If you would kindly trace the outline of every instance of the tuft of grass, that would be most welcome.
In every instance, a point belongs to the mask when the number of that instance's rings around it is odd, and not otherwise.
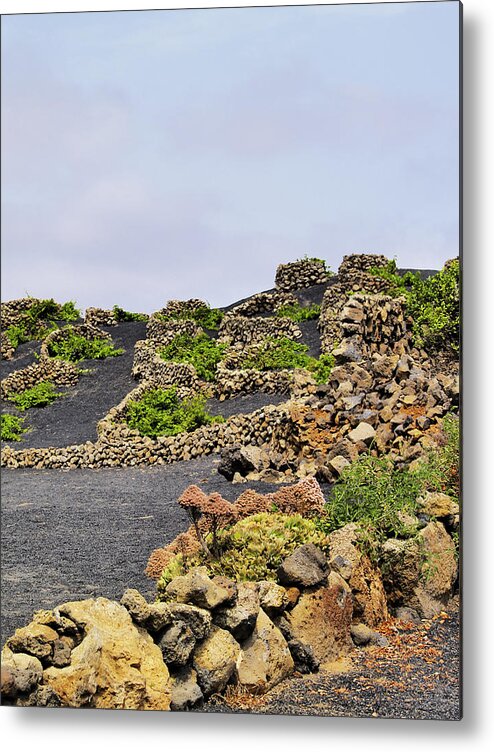
[[[159,436],[174,436],[181,433],[193,431],[202,426],[217,422],[225,421],[221,416],[210,416],[205,409],[206,398],[199,396],[181,401],[178,396],[176,386],[168,389],[153,389],[148,391],[138,400],[129,402],[127,406],[127,414],[126,421],[130,428],[137,430],[140,434],[155,438]]]
[[[19,441],[23,433],[27,430],[23,426],[24,420],[20,417],[9,414],[3,414],[0,416],[1,420],[1,441]]]
[[[43,381],[28,389],[18,394],[13,394],[8,397],[9,401],[13,402],[19,410],[24,411],[32,407],[43,407],[49,405],[62,395],[60,392],[56,392],[52,383],[48,381]]]

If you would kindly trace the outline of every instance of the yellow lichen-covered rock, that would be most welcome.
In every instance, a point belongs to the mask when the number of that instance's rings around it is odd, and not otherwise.
[[[349,587],[340,575],[335,572],[331,572],[328,578],[328,584],[321,587],[310,589],[302,593],[295,607],[285,614],[290,638],[310,647],[312,656],[319,662],[336,660],[347,653],[352,647],[350,628],[352,616],[352,596]]]
[[[240,650],[240,646],[231,634],[226,630],[213,626],[208,635],[194,651],[193,666],[196,672],[198,682],[205,696],[210,695],[214,692],[220,692],[226,685],[234,673]]]
[[[256,693],[266,692],[292,673],[295,666],[286,641],[279,629],[272,622],[261,608],[253,632],[243,645],[237,663],[237,671],[238,683]]]
[[[116,602],[102,598],[71,602],[59,606],[59,612],[84,629],[84,639],[72,652],[70,665],[61,669],[50,667],[44,671],[43,682],[53,688],[65,706],[74,707],[114,708],[152,710],[168,710],[170,706],[171,690],[170,676],[159,649],[147,632],[134,624],[128,611]]]
[[[332,558],[330,563],[331,567],[340,573],[348,583],[352,591],[354,602],[354,617],[371,627],[375,627],[388,617],[387,602],[380,571],[360,549],[356,544],[358,537],[358,526],[352,522],[330,534],[329,539]],[[339,566],[341,561],[345,562],[344,566]]]

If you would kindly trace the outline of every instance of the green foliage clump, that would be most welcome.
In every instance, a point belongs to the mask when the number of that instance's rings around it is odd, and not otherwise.
[[[460,313],[460,270],[459,261],[455,259],[440,272],[422,281],[419,274],[408,272],[402,276],[396,274],[396,264],[393,260],[385,267],[371,269],[372,273],[388,281],[389,285],[386,293],[393,296],[404,295],[407,301],[407,311],[413,318],[413,333],[416,346],[432,350],[448,348],[456,353],[459,349]]]
[[[205,305],[194,308],[189,308],[185,307],[180,313],[173,313],[166,316],[161,316],[161,319],[165,321],[170,320],[179,321],[192,320],[204,328],[212,330],[218,330],[224,315],[220,309],[214,308],[210,308],[210,306],[205,304]]]
[[[20,325],[10,325],[6,330],[6,334],[14,350],[20,345],[32,339],[28,333],[25,327]]]
[[[19,410],[23,411],[32,407],[43,407],[49,405],[62,395],[54,390],[54,385],[48,381],[43,381],[28,389],[18,394],[11,395],[7,398],[14,403]]]
[[[121,348],[115,348],[111,342],[103,338],[97,338],[93,340],[89,340],[72,330],[70,330],[67,337],[59,341],[49,343],[48,350],[51,357],[74,362],[78,362],[82,360],[103,359],[107,357],[112,357],[120,355],[125,351]]]
[[[137,430],[140,434],[152,437],[163,436],[174,436],[181,433],[193,431],[201,426],[225,420],[220,416],[210,416],[205,409],[206,398],[199,396],[182,401],[178,398],[176,386],[168,389],[154,389],[147,391],[138,401],[130,401],[127,406],[127,416],[126,421],[130,428]]]
[[[286,305],[282,306],[277,310],[276,315],[283,318],[288,318],[296,322],[299,322],[316,319],[320,316],[321,306],[316,304],[307,306],[302,306],[298,304],[296,305]]]
[[[279,513],[261,513],[242,520],[218,533],[219,557],[206,557],[203,551],[185,559],[182,554],[177,555],[164,570],[158,584],[158,592],[163,592],[173,577],[184,573],[192,567],[201,564],[206,566],[210,575],[221,574],[238,581],[276,580],[276,573],[283,559],[290,555],[297,547],[312,542],[329,555],[329,542],[326,534],[318,528],[314,520],[304,518],[299,514],[287,515]]]
[[[390,536],[397,537],[408,537],[416,533],[416,529],[406,521],[406,515],[415,515],[418,509],[416,500],[426,491],[443,491],[459,502],[459,419],[451,414],[443,419],[442,428],[444,439],[441,445],[430,449],[412,469],[396,469],[389,458],[362,455],[343,470],[339,481],[333,488],[323,515],[317,521],[322,530],[328,533],[352,522],[357,523],[370,541],[379,542]]]
[[[362,455],[343,470],[339,482],[333,487],[329,501],[319,523],[323,530],[330,532],[353,522],[372,532],[376,539],[380,539],[390,534],[394,536],[405,536],[409,532],[400,515],[405,512],[413,514],[416,508],[416,500],[422,489],[422,479],[405,470],[395,470],[392,461],[385,457],[375,457],[369,454]]]
[[[330,355],[321,355],[319,359],[309,356],[307,346],[285,337],[277,338],[271,337],[266,339],[259,350],[254,354],[246,355],[241,362],[241,367],[247,369],[251,368],[260,371],[284,369],[303,368],[313,373],[318,383],[326,383],[334,364],[334,358]]]
[[[23,419],[10,414],[1,414],[1,441],[19,441],[23,433],[27,430],[23,426]]]
[[[304,254],[302,258],[297,259],[297,262],[304,261],[308,261],[315,262],[321,264],[324,268],[325,272],[330,275],[334,274],[327,263],[326,260]]]
[[[129,312],[123,309],[117,305],[114,305],[112,310],[114,314],[117,321],[122,322],[143,321],[147,321],[147,317],[145,314]]]
[[[206,334],[202,333],[194,337],[188,334],[181,334],[174,338],[172,342],[159,350],[159,354],[164,360],[183,363],[189,363],[193,365],[199,377],[208,382],[213,382],[216,377],[216,372],[217,366],[223,357],[227,346],[226,344],[220,344],[209,338]]]

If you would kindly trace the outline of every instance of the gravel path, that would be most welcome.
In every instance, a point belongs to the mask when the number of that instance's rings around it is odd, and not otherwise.
[[[119,599],[127,586],[136,587],[151,598],[154,594],[154,583],[143,574],[151,550],[169,542],[189,525],[188,519],[175,501],[189,484],[196,483],[209,493],[217,491],[232,502],[251,484],[233,485],[216,472],[217,456],[210,457],[157,467],[60,470],[3,470],[1,476],[2,498],[1,562],[2,588],[1,628],[2,642],[16,629],[29,621],[34,610],[53,607],[64,601],[96,596]],[[254,487],[264,494],[280,487],[258,482]]]

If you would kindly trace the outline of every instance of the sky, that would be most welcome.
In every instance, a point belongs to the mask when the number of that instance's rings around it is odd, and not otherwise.
[[[385,253],[402,267],[439,268],[459,250],[459,111],[458,64],[459,3],[446,1],[367,5],[311,6],[14,15],[2,17],[2,175],[2,301],[29,295],[76,301],[79,307],[119,305],[131,311],[153,312],[171,299],[197,297],[219,307],[274,286],[275,266],[307,255],[324,258],[335,272],[345,254],[361,252]]]

